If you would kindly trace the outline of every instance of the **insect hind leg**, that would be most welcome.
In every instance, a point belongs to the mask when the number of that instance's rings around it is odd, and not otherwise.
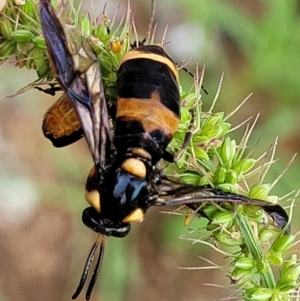
[[[39,91],[43,92],[50,95],[55,96],[56,92],[61,91],[62,91],[62,88],[58,86],[50,85],[50,88],[47,88],[45,89],[37,86],[33,88],[37,89]]]

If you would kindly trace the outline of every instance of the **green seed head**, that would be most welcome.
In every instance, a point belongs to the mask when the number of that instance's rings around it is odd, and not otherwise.
[[[6,19],[0,18],[0,32],[4,37],[4,38],[8,40],[11,39],[11,35],[13,31],[13,26],[10,21]]]
[[[267,257],[270,263],[274,265],[279,266],[283,263],[283,254],[280,252],[276,252],[271,249],[272,250],[269,250]]]
[[[295,282],[293,281],[298,281],[300,274],[300,265],[298,264],[294,264],[283,270],[280,271],[282,271],[281,276],[281,280],[284,281],[290,281]]]
[[[282,235],[279,235],[274,242],[271,247],[271,251],[272,250],[275,252],[284,252],[288,250],[294,242],[295,236],[291,234],[286,234]]]
[[[226,183],[235,184],[236,184],[238,180],[238,176],[236,172],[233,170],[227,170],[225,180]]]
[[[257,199],[264,200],[266,199],[270,190],[270,185],[268,184],[261,184],[256,186],[251,189],[248,195],[249,198],[253,198]]]
[[[220,211],[216,213],[211,222],[213,224],[217,224],[217,225],[229,223],[233,220],[234,216],[232,212],[224,210],[225,211]]]
[[[278,229],[269,229],[269,227],[267,228],[263,228],[259,233],[259,237],[260,241],[264,243],[270,241],[270,240],[278,235]]]
[[[219,184],[220,184],[224,183],[226,175],[226,171],[227,172],[225,168],[223,167],[218,167],[215,172],[213,178],[214,183]]]
[[[219,184],[218,187],[219,188],[225,192],[229,192],[238,194],[239,193],[238,189],[235,185],[228,183],[221,183],[223,184]]]
[[[254,260],[252,258],[242,257],[243,258],[238,258],[238,259],[234,261],[233,265],[235,266],[233,267],[244,269],[249,269],[249,270],[253,268],[255,265]]]
[[[236,144],[235,140],[231,140],[228,136],[223,142],[219,150],[219,153],[223,163],[225,166],[230,167],[233,159],[235,155],[236,151]]]
[[[244,284],[246,282],[250,282],[253,276],[251,272],[251,270],[247,269],[238,268],[238,267],[234,269],[231,274],[230,277],[232,284],[240,286]]]
[[[256,161],[257,160],[250,158],[246,158],[248,159],[242,159],[232,164],[232,167],[231,167],[238,175],[243,174],[247,172],[255,165]]]
[[[28,22],[28,17],[32,19],[37,21],[38,20],[38,16],[36,10],[36,4],[31,0],[26,0],[24,4],[24,5],[21,6],[21,10],[25,13],[25,16],[22,15],[24,22]]]
[[[11,35],[11,38],[17,43],[24,44],[31,43],[35,37],[35,35],[30,31],[23,29],[17,29],[19,30],[15,30]]]
[[[218,124],[223,120],[224,116],[224,112],[220,112],[216,113],[208,117],[203,123],[202,128],[205,128],[207,126],[214,126]]]
[[[273,292],[271,289],[263,287],[255,287],[245,292],[245,296],[249,299],[246,300],[257,301],[269,301],[273,294]]]
[[[295,279],[294,281],[290,280],[284,280],[280,279],[277,284],[276,287],[282,293],[289,293],[289,292],[298,288],[299,288],[299,284]]]
[[[0,60],[2,60],[6,59],[15,53],[17,46],[16,42],[12,40],[13,41],[7,41],[3,42],[0,46]]]
[[[225,246],[231,247],[240,246],[243,244],[244,244],[244,240],[241,236],[233,235],[229,233],[224,232],[220,233],[221,232],[215,232],[213,235],[216,240],[217,241],[221,244]]]
[[[38,37],[35,37],[32,41],[35,47],[40,49],[41,50],[47,50],[47,49],[44,37],[40,36],[36,36]]]

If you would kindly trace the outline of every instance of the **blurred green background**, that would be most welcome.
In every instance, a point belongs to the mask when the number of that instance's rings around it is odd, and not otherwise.
[[[0,270],[1,300],[44,300],[69,300],[77,285],[86,257],[96,235],[81,223],[81,212],[86,206],[84,199],[84,186],[92,161],[84,140],[64,149],[55,149],[43,136],[41,129],[42,116],[55,99],[33,90],[12,99],[6,98],[37,78],[34,72],[14,67],[14,62],[10,61],[0,66],[1,91],[0,95],[0,255],[2,266]],[[280,158],[267,177],[271,183],[281,172],[299,147],[300,80],[298,74],[300,70],[300,2],[295,0],[284,1],[280,0],[204,0],[174,1],[162,0],[157,3],[155,20],[159,22],[157,41],[161,39],[166,24],[169,22],[167,50],[176,61],[189,60],[188,69],[193,72],[197,63],[206,67],[204,85],[210,95],[203,95],[204,108],[208,108],[213,100],[223,70],[225,75],[220,97],[215,110],[230,113],[250,92],[255,94],[230,121],[235,126],[250,116],[261,114],[249,144],[256,158],[274,142],[275,137],[280,136],[276,158]],[[227,261],[207,247],[178,238],[202,226],[204,221],[195,220],[187,229],[183,225],[183,217],[159,213],[158,209],[152,207],[141,225],[134,225],[131,234],[124,239],[108,238],[106,252],[96,289],[91,300],[117,301],[184,300],[213,300],[230,297],[233,292],[226,273],[218,270],[183,270],[176,267],[203,267],[211,265],[198,257],[203,256],[221,266]],[[281,196],[299,187],[298,180],[299,158],[293,164],[271,193]],[[150,14],[150,1],[131,1],[136,10],[136,23],[139,33],[146,33]],[[107,14],[112,17],[119,1],[110,1],[107,6]],[[94,1],[92,10],[102,12],[104,1]],[[192,80],[183,74],[183,84],[188,87],[192,85]],[[238,139],[244,134],[242,129],[231,134]],[[84,3],[83,11],[92,9],[90,3]],[[294,233],[299,229],[299,224],[294,223]],[[125,0],[120,11],[126,10]],[[77,300],[85,300],[83,295]]]

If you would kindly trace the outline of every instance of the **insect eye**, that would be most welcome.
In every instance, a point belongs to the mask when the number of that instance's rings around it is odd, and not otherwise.
[[[85,197],[87,202],[98,212],[100,213],[101,209],[100,199],[100,195],[98,191],[97,190],[93,190],[91,191],[86,191]]]
[[[142,178],[145,178],[146,176],[146,168],[145,164],[141,161],[137,159],[133,158],[128,158],[130,159],[126,159],[122,164],[121,167],[124,171],[129,173],[134,176]]]
[[[122,220],[123,223],[138,222],[142,222],[143,220],[144,215],[143,211],[139,208],[136,209],[128,215]]]

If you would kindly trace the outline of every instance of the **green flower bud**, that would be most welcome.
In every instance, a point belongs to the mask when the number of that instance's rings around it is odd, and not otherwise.
[[[28,22],[28,17],[33,18],[31,19],[37,20],[38,18],[37,19],[36,7],[33,1],[29,0],[26,0],[24,4],[24,5],[21,6],[21,10],[25,13],[25,16],[21,15],[21,18]]]
[[[31,69],[35,69],[34,59],[33,61],[33,59],[28,57],[25,61],[25,64],[26,68],[30,70]]]
[[[225,232],[219,233],[221,232],[215,232],[213,235],[216,240],[217,241],[221,244],[225,246],[232,247],[237,246],[241,246],[243,243],[244,245],[244,240],[239,234],[239,236],[237,235],[235,236]]]
[[[79,19],[79,27],[84,34],[88,36],[92,35],[91,34],[91,24],[89,19],[87,15],[83,14],[82,14]]]
[[[297,263],[297,254],[291,254],[289,258],[285,260],[285,261],[283,265],[281,270],[281,274],[284,275],[286,272],[287,274],[288,269],[292,266],[293,268]]]
[[[198,147],[205,146],[209,140],[208,137],[201,135],[194,135],[192,139],[194,145],[197,145]],[[183,113],[185,113],[185,110],[183,110]],[[189,117],[191,116],[189,115],[188,115]],[[189,118],[188,120],[190,120]]]
[[[200,133],[201,133],[202,136],[205,136],[209,138],[214,138],[219,137],[220,133],[222,133],[223,129],[221,125],[207,125],[209,126],[205,126],[205,128],[202,128]]]
[[[249,198],[253,198],[257,199],[264,200],[266,199],[270,190],[270,184],[261,184],[256,186],[251,189],[248,195]]]
[[[204,206],[203,211],[205,215],[208,219],[212,220],[217,213],[220,210],[216,205],[209,203]]]
[[[222,167],[218,167],[215,172],[213,178],[213,182],[217,184],[219,184],[224,183],[226,175],[226,169]]]
[[[231,163],[235,155],[236,151],[236,144],[235,140],[231,140],[228,136],[223,142],[219,150],[219,153],[223,163],[225,166],[230,167],[231,165]]]
[[[4,37],[4,38],[9,40],[10,38],[11,40],[11,35],[13,31],[13,26],[9,20],[5,19],[2,19],[1,17],[0,22],[0,32]]]
[[[229,223],[233,220],[234,216],[231,211],[218,211],[214,216],[211,222],[213,224],[219,224],[217,225]]]
[[[266,212],[264,210],[257,206],[251,205],[247,206],[244,206],[243,210],[245,214],[246,215],[252,220],[255,222],[260,223],[264,223],[268,220],[268,216]]]
[[[179,175],[181,179],[181,180],[185,182],[193,185],[197,185],[199,183],[200,179],[200,175],[196,173],[185,172],[185,173]]]
[[[242,285],[242,284],[251,280],[253,275],[252,274],[251,270],[247,269],[237,268],[235,268],[232,272],[230,276],[230,277],[232,284],[237,285]]]
[[[198,184],[199,185],[203,185],[201,186],[205,185],[209,185],[211,182],[211,178],[210,180],[209,176],[202,176],[204,177],[200,177]]]
[[[263,273],[267,271],[269,267],[269,262],[267,261],[268,260],[264,258],[256,261],[256,266],[257,270],[259,273]]]
[[[28,43],[32,42],[32,41],[35,37],[35,35],[31,32],[27,30],[23,29],[19,29],[15,31],[11,34],[11,37],[15,42],[20,43]]]
[[[279,266],[283,263],[283,256],[281,252],[276,252],[271,249],[270,251],[269,249],[268,255],[269,256],[267,256],[270,263],[274,265]]]
[[[264,243],[269,241],[273,238],[278,235],[278,230],[275,230],[267,228],[263,228],[259,233],[259,240]]]
[[[254,260],[252,258],[242,257],[234,261],[233,265],[235,266],[233,267],[244,269],[248,269],[248,270],[252,269],[255,265]]]
[[[206,151],[202,148],[195,146],[194,147],[194,151],[197,158],[198,159],[200,160],[209,161],[209,157]]]
[[[286,293],[299,287],[299,285],[297,281],[286,280],[282,280],[280,279],[277,284],[276,287],[276,288],[282,292],[286,292]]]
[[[239,193],[238,188],[233,185],[234,184],[226,183],[221,183],[223,184],[218,184],[218,188],[225,192],[229,192],[238,194]]]
[[[37,70],[37,72],[39,79],[48,77],[52,79],[53,78],[53,74],[48,61],[43,60],[43,62],[42,66],[40,66]]]
[[[273,292],[271,289],[262,287],[256,287],[246,291],[245,294],[247,296],[247,300],[256,301],[269,301],[273,294]]]
[[[36,36],[38,37],[35,37],[32,41],[35,47],[39,48],[41,50],[47,50],[47,48],[44,37],[40,36]]]
[[[297,281],[299,279],[300,273],[300,266],[299,264],[296,264],[292,265],[288,268],[284,269],[284,272],[282,268],[281,272],[281,277],[279,281]]]
[[[279,197],[277,196],[267,196],[266,201],[267,201],[273,204],[278,204],[279,200]]]
[[[255,165],[256,161],[257,160],[250,158],[246,158],[248,159],[242,159],[232,164],[231,168],[238,174],[243,174],[247,172]]]
[[[284,252],[290,248],[294,241],[295,237],[294,235],[290,234],[285,234],[283,235],[279,235],[273,243],[271,247],[271,251],[272,250],[275,252]]]
[[[45,60],[44,53],[43,51],[38,49],[39,48],[33,48],[29,53],[27,57],[34,61],[33,62],[35,69],[40,70],[38,69],[42,68]]]
[[[222,130],[216,138],[221,138],[225,135],[227,134],[231,127],[231,125],[232,124],[223,122],[218,125],[220,125]]]
[[[225,178],[225,182],[228,183],[232,184],[236,184],[238,180],[238,176],[236,172],[233,170],[227,170],[226,176]]]
[[[15,41],[6,41],[2,43],[0,47],[0,60],[5,59],[6,59],[15,53],[15,52],[17,48],[17,43],[16,45]]]
[[[223,120],[224,116],[224,112],[217,112],[219,113],[215,113],[212,115],[207,117],[207,118],[203,123],[202,128],[205,128],[207,126],[214,126],[218,124]]]
[[[97,38],[103,42],[104,37],[108,36],[107,28],[106,25],[102,24],[101,25],[92,29],[92,35]]]

